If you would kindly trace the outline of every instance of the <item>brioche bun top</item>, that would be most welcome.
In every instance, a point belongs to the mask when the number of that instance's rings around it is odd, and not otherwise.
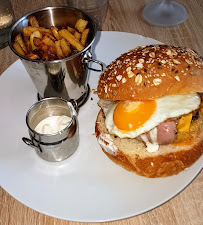
[[[117,100],[153,100],[168,95],[187,94],[192,93],[203,92],[203,62],[201,58],[197,53],[190,49],[181,47],[165,45],[150,45],[148,46],[141,46],[128,52],[123,54],[108,65],[105,70],[100,76],[97,89],[98,97],[101,99],[114,101]]]

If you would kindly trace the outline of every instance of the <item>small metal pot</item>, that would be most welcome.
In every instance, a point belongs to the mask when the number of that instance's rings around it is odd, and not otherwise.
[[[72,103],[65,100],[61,98],[55,97],[50,98],[45,98],[37,102],[31,106],[27,113],[26,118],[26,123],[28,128],[30,139],[24,137],[22,138],[25,143],[35,149],[37,154],[43,159],[49,161],[55,162],[57,161],[61,161],[67,158],[73,154],[76,150],[78,146],[79,142],[79,135],[77,115],[76,111]],[[50,116],[60,116],[65,115],[72,118],[67,127],[60,131],[56,133],[52,134],[40,134],[35,131],[35,127],[44,119]]]
[[[96,34],[96,26],[94,21],[86,14],[84,12],[77,9],[63,6],[65,7],[49,7],[33,11],[27,14],[17,21],[13,26],[10,31],[9,38],[9,45],[11,49],[15,54],[19,56],[21,60],[33,82],[39,94],[42,98],[51,97],[61,97],[67,100],[74,99],[76,100],[79,107],[86,101],[89,93],[88,78],[88,69],[91,69],[100,72],[103,70],[103,64],[96,60],[92,59],[91,48],[95,38]],[[88,46],[81,51],[76,54],[63,59],[51,61],[46,61],[34,60],[24,57],[16,52],[12,44],[17,34],[22,34],[23,27],[28,26],[28,17],[32,15],[36,17],[39,22],[40,26],[47,28],[54,26],[61,29],[64,25],[68,25],[73,27],[78,19],[84,19],[88,21],[88,28],[90,28],[90,31],[87,42],[89,43]],[[88,67],[88,62],[93,62],[99,64],[101,69],[93,69]]]

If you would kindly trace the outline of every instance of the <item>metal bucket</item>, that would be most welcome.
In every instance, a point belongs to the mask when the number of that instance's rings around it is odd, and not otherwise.
[[[69,102],[61,98],[55,97],[50,98],[45,98],[37,102],[31,106],[27,113],[26,118],[26,123],[28,128],[30,139],[24,137],[22,138],[25,143],[35,149],[37,154],[43,159],[47,161],[53,161],[51,162],[61,161],[71,156],[76,150],[78,146],[79,142],[79,136],[78,123],[76,111],[71,102]],[[63,129],[56,133],[50,134],[42,134],[35,131],[36,126],[43,120],[49,117],[54,116],[65,116],[63,115],[70,117],[71,119],[70,123]]]
[[[52,97],[59,97],[63,98],[67,100],[73,99],[77,101],[77,105],[80,106],[86,102],[89,93],[88,78],[88,69],[91,69],[100,72],[104,69],[102,63],[96,60],[92,59],[91,48],[95,38],[96,32],[96,26],[94,21],[86,14],[84,12],[74,8],[66,7],[48,7],[42,9],[36,10],[27,14],[17,21],[13,26],[10,31],[9,38],[9,45],[11,49],[15,54],[19,56],[34,84],[41,98]],[[88,21],[88,28],[90,28],[90,32],[87,40],[88,46],[81,51],[76,54],[63,59],[51,61],[47,61],[33,60],[22,56],[16,52],[12,45],[16,35],[20,33],[22,34],[23,27],[28,26],[28,16],[34,15],[39,22],[40,26],[47,28],[54,26],[60,29],[65,25],[73,27],[78,19],[84,19]],[[88,62],[93,62],[98,64],[102,69],[93,69],[88,67]]]

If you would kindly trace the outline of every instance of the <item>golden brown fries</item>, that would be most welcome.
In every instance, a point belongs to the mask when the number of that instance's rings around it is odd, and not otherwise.
[[[90,31],[89,28],[86,28],[82,33],[81,37],[81,41],[80,39],[82,45],[85,46],[86,44],[89,32]]]
[[[75,28],[80,32],[82,33],[86,27],[88,23],[88,21],[81,19],[77,20],[77,21],[75,25]]]
[[[68,57],[71,52],[71,49],[66,40],[64,38],[60,40],[61,48],[65,57]]]
[[[52,34],[47,33],[43,33],[44,36],[46,36],[54,42],[57,40]]]
[[[30,41],[32,48],[33,52],[36,48],[37,50],[37,46],[34,45],[34,38],[37,37],[38,38],[42,38],[42,34],[38,31],[34,31],[30,36]]]
[[[68,31],[73,34],[74,34],[76,30],[73,28],[69,26],[67,26]]]
[[[14,49],[21,55],[31,59],[47,61],[62,59],[69,56],[69,55],[73,55],[82,50],[87,46],[88,37],[90,30],[87,26],[88,22],[82,19],[78,19],[74,27],[67,26],[65,25],[60,29],[52,25],[49,29],[44,27],[40,27],[39,23],[34,16],[30,16],[28,19],[29,26],[23,28],[22,35],[20,34],[16,35],[13,45]]]
[[[19,44],[25,53],[27,53],[27,48],[22,38],[21,34],[18,34],[15,38],[15,42],[19,43]]]
[[[43,53],[42,58],[43,61],[50,61],[49,57],[49,53],[48,55],[47,51]]]
[[[52,34],[51,30],[49,29],[47,29],[43,27],[35,27],[29,26],[27,27],[23,27],[23,36],[30,36],[34,31],[38,31],[43,34],[45,33],[49,33]]]
[[[49,58],[50,61],[55,60],[59,59],[58,58],[56,54],[58,54],[56,52],[56,48],[53,48],[55,49],[55,53],[52,53],[51,50],[54,50],[50,48],[47,50],[47,51]],[[54,46],[49,46],[52,47]]]
[[[58,40],[62,39],[63,38],[59,35],[58,30],[56,27],[52,26],[50,28],[55,38]]]
[[[33,39],[34,45],[38,47],[43,44],[44,44],[41,39],[42,38],[34,37]]]
[[[43,36],[42,41],[43,43],[49,46],[55,46],[55,44],[53,40],[52,40],[47,36]]]
[[[37,54],[29,53],[31,54],[27,54],[26,57],[30,59],[36,59],[34,60],[39,59],[41,58],[37,55]]]
[[[57,41],[56,40],[55,45],[56,49],[58,58],[61,59],[65,58],[64,57],[63,50],[62,52],[60,41],[61,40]]]
[[[74,35],[79,41],[81,37],[81,33],[80,33],[76,31],[75,30]]]
[[[60,31],[59,29],[59,34],[63,37],[74,47],[79,51],[83,50],[84,48],[84,47],[77,38],[66,29],[61,29]]]
[[[54,46],[49,46],[48,48],[49,52],[50,52],[55,55],[57,55],[56,47]]]
[[[26,46],[27,50],[27,54],[28,53],[32,52],[32,48],[29,37],[25,36],[27,37],[24,37],[24,42]]]
[[[28,21],[29,24],[33,27],[39,27],[39,24],[37,20],[34,16],[29,16]]]
[[[15,42],[13,44],[14,49],[20,54],[20,55],[25,56],[25,52],[24,51],[21,47],[19,43]]]

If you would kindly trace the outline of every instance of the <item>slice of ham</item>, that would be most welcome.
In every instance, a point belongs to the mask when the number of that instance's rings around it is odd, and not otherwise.
[[[163,122],[156,127],[157,131],[157,135],[156,142],[160,145],[166,145],[174,142],[175,136],[177,131],[176,126],[177,121],[175,120],[173,121],[169,121]],[[146,132],[148,133],[145,133],[147,138],[149,142],[153,143],[152,138],[150,134],[150,132]]]
[[[174,139],[175,139],[175,135],[177,131],[176,126],[176,121],[166,121],[168,122],[163,122],[159,125],[157,127],[157,140],[158,144],[163,145],[164,145],[168,144],[173,143]]]

